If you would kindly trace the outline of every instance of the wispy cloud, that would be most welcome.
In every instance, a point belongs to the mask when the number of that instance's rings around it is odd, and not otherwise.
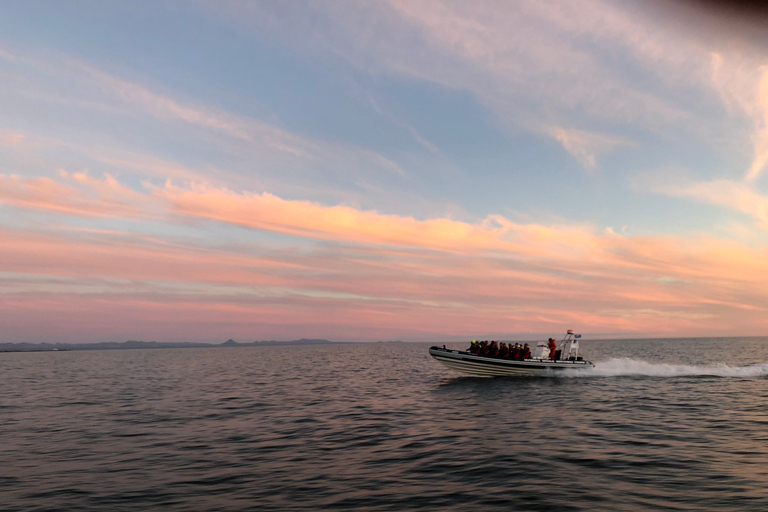
[[[324,4],[323,9],[332,16],[340,31],[317,35],[357,65],[368,71],[405,74],[471,92],[502,119],[516,118],[517,125],[535,125],[534,114],[521,104],[521,97],[540,114],[543,109],[557,123],[567,122],[575,113],[599,120],[630,122],[651,127],[682,119],[686,113],[664,97],[666,92],[652,93],[624,79],[603,62],[603,56],[591,46],[582,43],[586,36],[633,54],[645,64],[669,61],[669,41],[680,43],[680,38],[671,37],[673,30],[654,29],[654,45],[648,44],[648,27],[639,22],[632,23],[629,16],[614,5],[602,2],[589,8],[577,8],[566,3],[540,5],[533,2],[506,4],[469,4],[434,1],[392,1],[375,7],[346,4]],[[689,61],[702,56],[695,48],[679,58]],[[372,16],[380,21],[376,25],[367,22]]]
[[[452,88],[469,91],[505,126],[523,127],[539,133],[541,124],[572,127],[595,133],[608,133],[618,124],[660,135],[673,125],[672,138],[682,129],[713,144],[726,147],[742,134],[734,132],[724,139],[715,126],[722,125],[725,118],[712,77],[712,52],[738,64],[729,67],[721,76],[741,82],[761,64],[761,50],[723,34],[704,22],[699,30],[686,30],[680,19],[659,20],[659,13],[654,7],[632,6],[606,0],[591,0],[577,4],[566,2],[464,3],[433,0],[394,1],[371,4],[336,2],[314,4],[308,9],[273,9],[266,3],[250,9],[239,3],[228,3],[217,14],[229,13],[230,18],[268,31],[277,16],[291,19],[291,28],[274,36],[289,39],[295,48],[303,43],[312,51],[340,55],[359,68],[375,76],[383,74],[413,77]],[[762,130],[755,128],[755,162],[748,173],[753,176],[762,154]],[[573,151],[584,166],[591,166],[595,155],[579,143]],[[759,110],[750,114],[761,127],[764,123],[759,102],[753,101]],[[318,25],[314,11],[322,11],[322,19],[331,19],[334,25]],[[684,17],[686,13],[675,10],[675,17]]]
[[[19,132],[7,131],[0,131],[0,147],[12,147],[20,145],[26,138],[25,134]]]
[[[497,329],[501,332],[549,330],[576,319],[607,331],[643,331],[652,320],[658,333],[675,333],[684,325],[691,333],[722,332],[735,316],[756,329],[765,325],[763,290],[768,283],[768,264],[763,252],[734,242],[710,238],[626,237],[584,226],[550,226],[517,224],[497,215],[475,224],[446,218],[416,219],[339,206],[283,199],[268,193],[239,193],[202,185],[190,187],[146,185],[143,191],[126,190],[112,179],[63,174],[58,181],[4,179],[2,189],[13,191],[3,199],[7,206],[74,215],[139,215],[148,209],[167,222],[185,218],[239,226],[255,232],[289,235],[293,241],[276,241],[268,248],[247,240],[236,246],[202,247],[197,244],[79,229],[42,233],[4,230],[0,255],[6,272],[55,276],[88,276],[99,281],[87,302],[135,300],[147,306],[158,301],[181,316],[197,309],[189,304],[211,305],[207,318],[213,323],[225,320],[253,325],[254,319],[289,319],[299,310],[317,328],[322,325],[357,329],[344,321],[353,310],[359,322],[379,333],[403,331],[429,333]],[[48,296],[45,283],[33,287],[41,297]],[[198,224],[199,236],[217,228]],[[67,283],[50,285],[58,297]],[[137,286],[127,286],[113,279],[131,280]],[[294,245],[300,240],[305,248],[297,251]]]
[[[142,217],[150,214],[148,196],[133,191],[119,183],[111,175],[105,175],[102,179],[94,178],[84,173],[69,174],[63,171],[64,182],[46,177],[29,178],[15,175],[0,175],[0,204],[38,211],[84,216],[117,216]]]
[[[732,109],[735,107],[749,118],[752,124],[752,132],[753,158],[744,178],[748,181],[753,181],[762,174],[768,162],[768,68],[759,61],[746,57],[728,59],[720,53],[712,53],[711,57],[712,81],[727,106]]]
[[[406,130],[416,142],[429,151],[433,153],[439,153],[438,149],[434,144],[427,140],[410,124],[395,115],[381,106],[380,102],[371,91],[366,91],[364,94],[369,104],[374,110],[378,114]]]
[[[657,186],[655,191],[675,196],[692,198],[700,202],[724,207],[730,210],[743,213],[753,218],[760,229],[768,229],[768,196],[756,191],[751,183],[721,179],[704,182],[685,183],[675,185]]]
[[[567,152],[571,154],[585,169],[594,169],[597,164],[597,155],[611,150],[617,147],[631,145],[629,141],[619,137],[573,129],[568,129],[556,126],[544,127],[544,131],[559,142]]]
[[[65,121],[76,124],[80,113],[97,114],[101,117],[118,116],[121,120],[132,119],[144,129],[156,129],[156,122],[173,123],[175,128],[162,134],[173,140],[193,140],[211,152],[227,155],[235,154],[250,159],[257,157],[263,174],[283,175],[286,169],[302,169],[317,173],[318,169],[354,180],[386,173],[402,176],[406,174],[398,163],[372,149],[295,134],[289,130],[253,117],[244,116],[202,103],[174,92],[159,90],[133,80],[122,78],[81,60],[67,55],[58,55],[57,59],[22,55],[15,59],[8,68],[9,88],[20,98],[53,104],[58,108],[51,110],[51,115],[69,116]],[[89,143],[94,148],[82,147],[83,151],[106,153],[103,148],[112,146],[117,152],[140,154],[139,150],[126,145],[114,123],[109,128],[115,133],[103,133],[90,137]],[[66,140],[59,134],[37,133],[38,138],[59,139],[63,144],[76,145],[75,140]],[[115,140],[98,144],[97,139],[112,136]],[[79,115],[72,120],[71,108]],[[0,143],[11,142],[4,138]]]
[[[1,46],[0,47],[0,59],[10,62],[12,62],[16,60],[16,56],[7,49]]]

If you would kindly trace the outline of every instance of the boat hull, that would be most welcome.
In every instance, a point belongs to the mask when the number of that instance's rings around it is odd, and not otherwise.
[[[594,364],[588,361],[579,360],[567,361],[554,361],[546,359],[509,359],[498,357],[473,354],[468,352],[436,347],[431,347],[428,352],[437,361],[447,367],[462,373],[478,376],[510,376],[543,374],[554,371],[567,370],[575,370],[593,368]]]

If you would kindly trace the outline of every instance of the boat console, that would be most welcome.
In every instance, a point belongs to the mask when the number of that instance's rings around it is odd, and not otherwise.
[[[564,338],[561,340],[555,353],[555,357],[551,358],[550,350],[548,346],[547,342],[538,342],[537,346],[533,353],[533,358],[544,359],[553,359],[559,361],[579,361],[583,359],[579,354],[579,342],[580,334],[574,334],[574,330],[568,330]]]

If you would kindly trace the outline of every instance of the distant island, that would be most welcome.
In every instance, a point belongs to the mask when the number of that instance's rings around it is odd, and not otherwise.
[[[138,341],[87,343],[74,344],[66,343],[0,343],[0,352],[60,351],[91,350],[111,350],[144,349],[189,348],[224,347],[273,346],[316,345],[335,344],[340,342],[318,339],[303,339],[287,341],[258,341],[243,343],[230,339],[220,344],[208,343],[174,342]]]

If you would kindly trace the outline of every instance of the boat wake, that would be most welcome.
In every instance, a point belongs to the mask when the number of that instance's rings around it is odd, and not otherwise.
[[[594,368],[576,371],[566,370],[558,374],[558,376],[569,377],[603,377],[626,376],[669,377],[692,376],[708,376],[746,378],[768,377],[768,364],[762,364],[746,366],[710,365],[702,366],[653,363],[627,358],[617,358],[594,363]]]

